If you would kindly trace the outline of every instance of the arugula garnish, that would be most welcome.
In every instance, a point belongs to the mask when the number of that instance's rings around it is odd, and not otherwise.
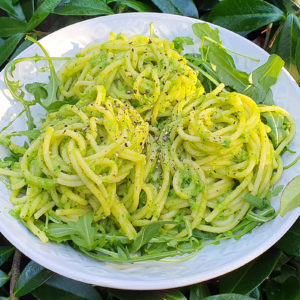
[[[274,148],[276,149],[281,142],[288,136],[288,128],[286,128],[285,123],[285,117],[281,114],[279,114],[275,112],[264,112],[262,115],[264,121],[271,129],[271,130],[268,134],[268,135],[272,141]]]
[[[90,213],[79,218],[77,222],[73,222],[71,221],[66,224],[58,223],[50,223],[48,226],[48,234],[50,239],[58,239],[55,241],[60,241],[67,240],[71,239],[76,245],[83,248],[87,250],[91,250],[95,249],[96,245],[96,228],[92,225],[93,217]]]
[[[136,238],[130,249],[132,253],[136,252],[139,250],[151,240],[151,239],[159,234],[159,231],[163,225],[168,224],[176,224],[176,222],[166,221],[159,221],[148,224],[141,229]]]
[[[256,100],[257,103],[260,104],[270,105],[274,104],[272,91],[271,88],[276,82],[278,78],[279,74],[281,70],[284,65],[284,61],[278,56],[274,54],[272,54],[266,63],[259,67],[250,74],[250,79],[251,85],[243,92],[250,97]]]
[[[194,43],[193,39],[190,37],[186,37],[182,36],[184,37],[176,37],[173,41],[175,50],[179,53],[181,53],[184,49],[184,45],[193,45]]]
[[[53,60],[68,60],[68,57],[50,57],[48,53],[45,49],[40,43],[30,36],[26,36],[26,39],[38,45],[46,56],[42,56],[36,55],[32,57],[28,57],[16,59],[8,63],[5,69],[4,78],[7,87],[14,98],[15,99],[23,104],[24,110],[16,117],[18,117],[25,112],[28,120],[27,124],[29,130],[36,128],[31,112],[30,107],[37,104],[41,105],[44,109],[48,110],[52,103],[57,102],[57,96],[56,96],[59,84],[60,84],[58,77],[53,64]],[[25,99],[25,95],[23,87],[19,81],[13,81],[13,73],[16,69],[16,65],[24,61],[30,61],[35,62],[43,60],[47,60],[49,65],[50,74],[48,83],[44,83],[36,82],[28,84],[25,87],[26,91],[30,93],[34,96],[35,100],[29,100]],[[11,122],[9,125],[13,124]]]
[[[200,73],[215,85],[217,85],[222,82],[227,86],[240,93],[246,94],[255,100],[259,104],[270,105],[274,103],[271,88],[275,83],[284,64],[283,60],[278,55],[271,55],[266,63],[256,69],[252,73],[248,74],[237,69],[233,59],[228,52],[232,52],[238,55],[243,56],[249,59],[254,59],[228,49],[222,45],[222,41],[220,40],[218,28],[212,29],[207,23],[198,23],[193,25],[193,33],[202,40],[201,45],[199,50],[200,54],[189,54],[185,57],[193,64],[204,69],[206,71]]]

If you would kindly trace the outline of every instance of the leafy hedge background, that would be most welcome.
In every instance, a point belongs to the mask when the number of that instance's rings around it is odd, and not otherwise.
[[[23,39],[28,35],[38,39],[65,26],[96,16],[136,11],[143,12],[159,12],[183,15],[209,21],[227,28],[240,34],[251,40],[269,52],[279,54],[285,62],[285,67],[300,85],[300,0],[293,0],[177,0],[146,0],[142,1],[108,0],[0,0],[0,64],[1,68],[5,67],[6,63],[30,45],[30,41]],[[240,269],[215,279],[188,287],[164,291],[152,291],[134,292],[108,289],[85,284],[68,279],[54,273],[31,261],[16,249],[0,234],[0,300],[10,299],[73,300],[85,299],[90,300],[224,300],[300,300],[300,218],[288,232],[277,244],[264,254]]]

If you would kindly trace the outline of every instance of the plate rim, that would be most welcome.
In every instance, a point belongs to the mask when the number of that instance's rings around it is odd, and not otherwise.
[[[9,242],[31,259],[48,269],[63,276],[79,281],[100,286],[128,290],[153,290],[173,288],[189,285],[208,280],[225,274],[243,266],[266,251],[278,241],[289,229],[297,219],[300,214],[300,207],[288,213],[289,215],[283,226],[273,235],[262,244],[257,247],[255,251],[243,255],[232,263],[225,264],[217,270],[194,274],[180,278],[156,281],[153,287],[154,281],[146,282],[143,280],[131,282],[133,286],[128,287],[130,281],[116,280],[113,282],[104,277],[95,279],[90,276],[86,276],[81,272],[76,271],[75,275],[67,269],[60,265],[56,265],[52,266],[53,262],[48,259],[37,254],[29,248],[24,248],[16,236],[9,233],[9,230],[0,224],[0,231]],[[102,16],[75,23],[60,29],[39,40],[42,43],[48,39],[52,39],[56,33],[70,28],[79,24],[92,22],[90,20],[109,19],[131,18],[137,15],[140,16],[171,19],[180,21],[184,19],[189,23],[205,23],[234,35],[244,43],[247,42],[251,47],[255,46],[264,56],[269,57],[268,53],[257,45],[243,37],[225,28],[202,20],[183,16],[161,13],[155,13],[149,12],[145,13],[139,12],[126,13]],[[297,86],[296,82],[284,67],[283,71],[289,78]],[[32,45],[19,54],[16,58],[22,57],[33,45]],[[298,91],[300,96],[300,87]],[[0,74],[3,74],[3,69]]]

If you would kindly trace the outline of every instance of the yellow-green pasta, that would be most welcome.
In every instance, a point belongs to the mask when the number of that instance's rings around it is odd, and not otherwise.
[[[139,35],[131,37],[111,34],[110,39],[104,43],[90,46],[68,61],[59,72],[60,84],[58,94],[59,101],[78,100],[75,105],[63,105],[58,111],[48,114],[40,129],[42,134],[24,150],[19,162],[15,163],[11,169],[1,168],[0,173],[10,178],[11,186],[11,202],[15,205],[14,211],[34,234],[44,242],[54,237],[47,222],[59,224],[71,224],[86,215],[92,216],[92,222],[99,235],[105,236],[95,247],[102,253],[109,255],[111,245],[106,239],[110,236],[124,237],[129,245],[135,241],[146,225],[161,221],[161,238],[154,239],[147,250],[150,254],[156,242],[170,243],[174,240],[193,243],[192,234],[193,230],[220,234],[233,230],[244,218],[251,207],[245,196],[265,198],[269,190],[280,178],[283,170],[281,153],[295,135],[295,122],[288,112],[276,106],[259,106],[249,97],[236,92],[222,92],[225,84],[221,84],[207,94],[198,78],[198,72],[189,67],[185,58],[173,49],[173,43],[169,40]],[[268,135],[272,129],[263,122],[266,114],[274,112],[281,115],[286,123],[287,134],[276,148]],[[72,237],[59,236],[64,241]]]

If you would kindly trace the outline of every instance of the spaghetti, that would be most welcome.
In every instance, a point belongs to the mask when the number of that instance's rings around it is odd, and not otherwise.
[[[58,223],[76,222],[82,216],[89,214],[93,216],[93,223],[97,230],[105,235],[113,233],[126,237],[129,245],[134,241],[143,227],[158,221],[171,221],[160,229],[163,242],[168,243],[174,239],[185,241],[192,239],[192,232],[196,229],[204,232],[225,233],[236,227],[247,214],[252,205],[244,199],[246,195],[264,198],[270,189],[281,177],[283,166],[280,154],[295,134],[295,122],[289,113],[277,106],[258,106],[250,97],[234,92],[222,92],[224,85],[220,85],[210,93],[205,93],[197,72],[187,65],[185,58],[176,52],[171,41],[154,37],[117,35],[112,34],[107,42],[86,48],[66,63],[59,73],[60,83],[58,94],[59,101],[67,101],[73,97],[79,101],[74,105],[64,105],[57,111],[49,114],[40,129],[42,133],[27,149],[23,149],[22,158],[9,169],[1,168],[0,173],[9,177],[11,184],[11,201],[15,206],[14,210],[32,232],[45,242],[51,237],[47,230],[49,220]],[[268,135],[272,129],[263,122],[263,113],[279,113],[285,120],[288,133],[278,146],[274,146]],[[102,245],[103,253],[108,253],[110,245]]]

